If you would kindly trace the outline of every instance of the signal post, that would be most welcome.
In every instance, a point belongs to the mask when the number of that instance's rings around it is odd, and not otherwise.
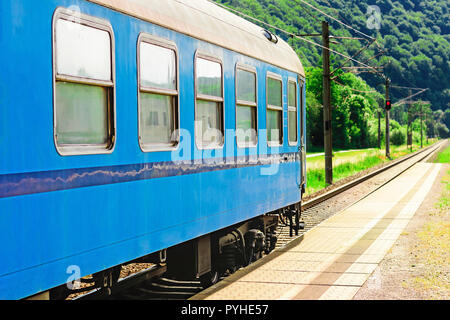
[[[325,163],[325,181],[327,185],[331,185],[333,182],[332,151],[332,123],[331,100],[331,90],[330,67],[330,62],[329,43],[330,45],[329,27],[328,22],[324,21],[322,22],[323,60],[323,109],[324,131],[324,141]]]
[[[386,103],[385,107],[386,115],[386,157],[390,159],[390,133],[389,122],[390,116],[391,102],[389,96],[389,91],[390,79],[386,77]]]

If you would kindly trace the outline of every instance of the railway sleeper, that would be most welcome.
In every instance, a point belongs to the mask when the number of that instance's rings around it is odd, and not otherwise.
[[[122,266],[118,264],[118,266],[113,267],[91,275],[90,277],[86,277],[79,279],[73,281],[49,290],[48,299],[53,300],[64,300],[72,294],[84,293],[90,291],[94,289],[99,289],[104,290],[106,295],[111,295],[111,288],[117,283],[119,279]],[[79,283],[92,284],[88,286],[82,286],[76,285],[77,280]]]

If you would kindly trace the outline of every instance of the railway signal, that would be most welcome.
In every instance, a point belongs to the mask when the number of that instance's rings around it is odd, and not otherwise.
[[[386,100],[386,104],[385,108],[388,112],[391,108],[391,101],[390,100]]]
[[[329,26],[328,22],[324,21],[322,23],[322,36],[323,48],[322,52],[323,58],[323,110],[324,132],[324,140],[325,162],[325,181],[327,185],[331,185],[333,182],[332,150],[332,122],[331,99],[331,91],[330,68],[329,35]]]
[[[389,95],[389,93],[390,79],[387,77],[385,77],[386,81],[385,85],[386,87],[386,113],[385,111],[386,117],[386,144],[385,142],[386,150],[386,156],[389,160],[390,158],[390,139],[389,114],[390,113],[389,111],[391,107]],[[389,109],[388,106],[388,101],[389,103]]]

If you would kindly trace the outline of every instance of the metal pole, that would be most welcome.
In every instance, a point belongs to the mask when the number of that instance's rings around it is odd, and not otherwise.
[[[378,149],[381,149],[381,113],[380,111],[376,112],[378,113]]]
[[[412,153],[412,148],[413,140],[412,136],[413,136],[411,125],[410,113],[412,108],[412,104],[411,99],[408,103],[408,128],[407,132],[408,136],[408,141],[410,144],[410,149]],[[409,96],[413,95],[412,94],[412,90],[410,88],[409,92]]]
[[[421,126],[420,130],[421,128],[421,148],[423,148],[423,128],[422,130],[423,124],[423,106],[421,103],[421,109],[420,116]]]
[[[385,110],[386,112],[386,157],[390,159],[390,134],[389,121],[389,117],[390,111],[389,110]],[[389,99],[389,91],[390,79],[386,77],[386,101],[390,100]]]
[[[323,56],[323,109],[324,131],[325,167],[325,182],[329,185],[333,183],[332,152],[332,138],[331,105],[331,91],[330,68],[330,62],[329,43],[330,45],[329,36],[329,26],[327,22],[323,21],[322,26]]]

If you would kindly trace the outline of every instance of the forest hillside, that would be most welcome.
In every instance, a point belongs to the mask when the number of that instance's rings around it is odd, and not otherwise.
[[[382,65],[390,61],[384,72],[391,78],[393,84],[400,86],[424,88],[430,89],[419,98],[430,102],[433,110],[443,110],[450,109],[450,11],[450,1],[419,0],[307,0],[305,1],[341,21],[378,40],[359,56],[357,60],[364,61],[375,55],[380,47],[387,52],[384,56],[370,61],[374,65]],[[321,33],[321,22],[325,17],[299,0],[214,0],[275,26],[296,34]],[[314,67],[321,65],[321,49],[298,39],[292,40],[287,36],[275,30],[270,30],[289,41],[296,50],[304,65]],[[354,55],[367,42],[356,40],[341,40],[336,44],[332,44],[331,48],[347,55]],[[336,36],[360,37],[360,35],[327,18],[330,22],[330,34]],[[364,73],[360,76],[371,86],[383,93],[382,79],[378,76],[368,73]],[[380,14],[379,27],[374,28],[368,21],[373,14],[368,6],[378,6]],[[408,90],[396,88],[391,91],[393,102],[408,95]],[[332,54],[332,61],[336,65],[343,61],[343,58]],[[320,43],[320,38],[309,38]]]
[[[411,133],[414,143],[421,143],[421,131],[428,137],[450,137],[450,40],[449,1],[417,0],[214,0],[218,3],[244,14],[269,24],[273,27],[251,20],[286,40],[295,50],[305,66],[307,81],[307,146],[320,149],[323,144],[322,71],[322,48],[300,39],[291,37],[276,27],[295,35],[308,34],[320,34],[323,19],[330,23],[330,35],[341,38],[331,39],[331,49],[351,57],[366,46],[369,46],[356,59],[375,66],[384,66],[384,73],[393,81],[390,93],[393,104],[409,95],[409,90],[396,87],[430,88],[415,99],[431,103],[416,103],[409,108],[405,103],[391,109],[391,142],[396,145],[406,144],[407,135]],[[334,72],[336,77],[331,86],[332,100],[333,146],[343,148],[374,147],[378,145],[378,117],[385,118],[383,113],[385,87],[383,78],[378,74],[345,69]],[[339,67],[345,58],[332,52],[331,57],[332,69]],[[306,38],[321,45],[321,37]],[[381,141],[384,142],[384,130],[381,130]],[[380,124],[384,129],[384,119]]]

